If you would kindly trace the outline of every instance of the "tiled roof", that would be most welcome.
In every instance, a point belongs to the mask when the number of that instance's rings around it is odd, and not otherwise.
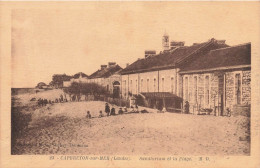
[[[118,65],[114,65],[110,67],[107,67],[103,69],[98,70],[89,76],[89,78],[105,78],[110,76],[116,73],[121,70],[123,69]]]
[[[185,58],[191,57],[200,51],[204,51],[208,52],[212,49],[222,48],[223,47],[227,47],[227,45],[225,44],[218,44],[216,40],[212,39],[207,42],[201,43],[196,45],[188,46],[182,46],[169,51],[170,52],[163,52],[155,56],[142,59],[140,59],[136,61],[124,69],[122,70],[121,74],[136,73],[142,71],[151,71],[156,70],[162,68],[170,68],[175,66],[178,62],[182,62]]]
[[[244,65],[251,65],[251,43],[246,43],[248,44],[245,44],[229,47],[213,50],[208,53],[195,58],[195,59],[188,63],[184,64],[182,68],[181,67],[181,72],[186,71],[203,70],[216,68],[223,67],[237,66]]]
[[[78,79],[80,77],[80,73],[82,77],[87,77],[88,79],[88,75],[84,74],[86,73],[80,72],[78,73],[76,73],[73,77],[74,79]]]

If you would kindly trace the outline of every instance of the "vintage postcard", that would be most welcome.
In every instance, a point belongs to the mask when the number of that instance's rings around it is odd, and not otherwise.
[[[0,2],[1,82],[1,144],[0,167],[6,168],[79,167],[83,168],[92,167],[208,167],[260,168],[259,100],[260,8],[260,2],[175,2],[171,1],[163,2],[156,1],[150,2],[99,2],[67,2]]]

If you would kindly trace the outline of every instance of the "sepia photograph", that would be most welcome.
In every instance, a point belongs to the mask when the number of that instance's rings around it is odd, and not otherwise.
[[[69,2],[53,6],[42,3],[36,6],[31,3],[26,7],[12,7],[9,14],[10,26],[10,88],[8,88],[10,105],[9,117],[10,157],[21,156],[47,156],[51,160],[112,160],[133,160],[132,156],[139,156],[138,161],[156,161],[165,160],[164,156],[171,156],[170,161],[177,155],[177,160],[191,162],[195,159],[187,156],[204,156],[209,163],[209,156],[226,158],[239,156],[248,158],[253,155],[252,147],[254,136],[259,134],[251,132],[260,128],[254,125],[252,108],[253,100],[252,68],[255,55],[259,56],[252,47],[259,47],[259,21],[259,3],[252,4],[243,2],[115,2],[74,2],[70,7]],[[152,164],[148,167],[158,167]],[[0,78],[3,79],[3,71]]]

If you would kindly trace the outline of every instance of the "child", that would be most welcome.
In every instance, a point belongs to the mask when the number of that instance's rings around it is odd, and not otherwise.
[[[123,114],[123,111],[121,107],[118,112],[118,114]]]
[[[136,106],[136,112],[139,113],[138,105],[136,104],[135,108]]]
[[[166,108],[164,107],[163,106],[162,113],[166,112]]]
[[[124,107],[124,111],[126,114],[127,110],[127,107]]]
[[[90,111],[87,111],[87,116],[85,116],[89,119],[91,119],[91,116]]]
[[[110,115],[115,115],[115,110],[114,106],[112,106]]]
[[[99,118],[103,117],[102,111],[100,110]]]

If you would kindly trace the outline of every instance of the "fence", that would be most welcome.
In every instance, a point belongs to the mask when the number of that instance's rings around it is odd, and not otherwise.
[[[91,95],[86,95],[88,96],[84,96],[86,97],[82,99],[88,101],[104,101],[117,106],[126,107],[130,107],[130,102],[127,100],[120,98],[112,98],[107,96],[101,95],[95,95],[97,96]]]
[[[112,104],[123,107],[130,107],[130,102],[129,101],[124,99],[118,98],[105,97],[104,100],[105,101],[111,104]]]

